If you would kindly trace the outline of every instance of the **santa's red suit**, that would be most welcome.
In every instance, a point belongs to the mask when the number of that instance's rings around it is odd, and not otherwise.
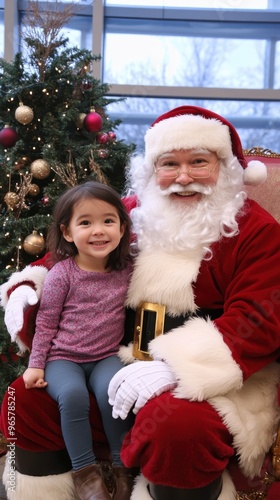
[[[176,389],[151,399],[138,413],[132,430],[126,437],[122,452],[122,459],[127,467],[139,466],[142,474],[136,483],[132,499],[141,500],[151,499],[148,482],[176,488],[194,489],[203,487],[223,474],[223,487],[219,500],[235,499],[235,488],[226,470],[231,457],[236,453],[242,472],[251,479],[259,473],[265,456],[272,444],[279,417],[277,390],[280,374],[278,360],[280,352],[280,274],[279,257],[280,225],[254,201],[246,200],[238,217],[238,230],[233,237],[224,236],[211,244],[211,255],[206,257],[202,247],[184,252],[180,249],[171,252],[163,246],[155,245],[140,248],[128,293],[127,306],[134,310],[144,303],[166,305],[166,319],[172,326],[172,317],[184,316],[182,324],[149,342],[149,352],[154,359],[164,360],[172,370],[178,382]],[[27,451],[42,452],[60,450],[64,447],[59,424],[59,413],[56,405],[43,390],[25,390],[20,379],[12,384],[16,397],[16,428],[17,446]],[[46,500],[40,496],[40,488],[45,488],[43,481],[48,481],[52,500],[71,499],[71,476],[62,470],[59,478],[64,480],[62,489],[52,484],[58,476],[34,477],[18,476],[18,491],[14,499]],[[2,288],[4,307],[12,290],[23,282],[34,287],[39,293],[47,270],[45,258],[19,273],[15,273]],[[186,149],[200,145],[210,148],[208,142],[213,143],[213,137],[189,144],[184,135],[174,149]],[[8,393],[2,411],[2,425],[4,436],[8,437]],[[30,345],[30,320],[19,336],[22,347]],[[134,361],[131,345],[121,348],[120,356],[127,364]],[[231,139],[229,148],[242,161],[242,154],[238,149],[234,129],[230,128]],[[178,115],[202,114],[208,123],[214,116],[193,111],[200,108],[184,107]],[[93,424],[94,439],[98,442],[98,431],[104,444],[101,422],[95,418]],[[123,200],[130,211],[135,206],[136,198]],[[163,142],[154,146],[161,152],[171,146]],[[218,151],[220,146],[214,140],[213,150]],[[38,496],[34,495],[36,480]],[[152,135],[153,148],[157,139]],[[163,119],[169,121],[169,115]]]

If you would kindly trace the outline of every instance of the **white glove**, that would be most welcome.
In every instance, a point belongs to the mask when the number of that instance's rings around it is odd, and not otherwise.
[[[110,382],[108,390],[109,402],[113,407],[112,414],[113,418],[120,418],[124,420],[134,405],[133,413],[137,414],[140,409],[144,406],[147,401],[154,397],[159,395],[164,392],[171,390],[176,387],[177,383],[174,375],[169,367],[165,362],[153,360],[151,361],[139,361],[123,368],[115,374]]]
[[[35,304],[39,301],[35,291],[31,287],[27,285],[21,285],[12,292],[6,305],[4,320],[12,341],[15,341],[17,335],[21,330],[23,326],[24,318],[24,312],[27,307]]]

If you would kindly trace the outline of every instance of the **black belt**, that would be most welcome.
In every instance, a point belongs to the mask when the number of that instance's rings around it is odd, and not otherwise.
[[[186,314],[178,316],[171,316],[165,312],[165,306],[158,304],[144,302],[135,310],[127,307],[126,314],[125,335],[122,343],[126,345],[133,340],[133,355],[139,359],[146,360],[152,359],[148,352],[148,346],[149,342],[159,335],[167,332],[175,328],[183,325],[185,321],[191,318],[200,317],[204,318],[208,317],[212,320],[219,318],[223,313],[223,309],[211,309],[203,308],[199,309],[194,313]]]

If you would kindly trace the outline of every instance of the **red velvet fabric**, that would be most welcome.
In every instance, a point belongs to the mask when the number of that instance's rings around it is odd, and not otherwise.
[[[16,430],[17,446],[30,451],[53,451],[65,448],[60,427],[60,417],[57,405],[44,390],[35,389],[27,391],[24,387],[22,378],[18,378],[11,386],[15,389],[16,417]],[[93,396],[91,396],[91,421],[94,445],[96,454],[99,459],[105,460],[109,459],[109,449],[103,430],[100,414]],[[151,468],[153,477],[156,473],[153,468],[161,469],[162,465],[166,467],[166,456],[165,452],[168,441],[168,434],[163,432],[162,436],[158,439],[157,462],[150,457],[148,444],[144,452],[143,457],[139,458],[144,474],[149,478]],[[232,458],[229,463],[229,469],[238,490],[250,491],[254,489],[262,490],[263,486],[262,477],[249,481],[241,473],[236,460]],[[134,428],[133,435],[128,436],[128,440],[136,440],[133,445],[137,445],[137,432],[147,431],[151,422],[150,410],[156,409],[155,402],[150,402],[145,409],[142,409],[137,418],[138,426]],[[22,340],[31,348],[37,305],[32,308],[29,308],[25,315],[25,325],[29,325],[21,335]],[[227,440],[223,450],[218,443],[213,443],[217,450],[217,461],[214,465],[215,471],[225,467],[232,450],[229,442]],[[8,393],[6,393],[2,405],[0,426],[5,437],[9,439],[8,418]],[[196,459],[199,475],[202,475],[202,467],[199,463],[201,450],[196,443],[201,442],[201,438],[192,444],[192,456]],[[266,500],[280,500],[280,482],[272,484]],[[180,460],[186,460],[189,450],[183,452],[181,440],[182,427],[178,426],[177,441],[168,444],[173,446],[178,446],[181,451]],[[169,418],[168,412],[164,414],[164,409],[159,402],[169,397],[167,393],[163,398],[157,398],[159,407],[156,414],[156,418]],[[262,475],[266,470],[271,471],[271,463],[269,455],[263,467]],[[136,205],[136,198],[129,198],[128,212]],[[122,455],[126,458],[128,464],[131,460],[127,451],[126,444]],[[46,266],[46,256],[33,264]],[[215,420],[215,426],[219,428],[222,435],[224,431],[222,424]],[[177,419],[170,417],[173,427],[177,427]],[[178,456],[174,465],[175,475],[179,458]],[[204,447],[204,454],[203,461],[206,462],[206,447]],[[212,426],[210,415],[206,425]],[[206,470],[208,474],[213,475],[213,471]],[[184,414],[184,425],[187,425]],[[199,433],[199,427],[195,431]],[[167,427],[158,426],[162,429]]]
[[[15,436],[10,435],[9,424],[10,420],[9,415],[9,394],[11,394],[11,390],[5,394],[1,409],[1,427],[3,434],[6,438],[16,438],[16,443],[18,447],[31,451],[54,451],[64,449],[65,445],[62,436],[60,424],[60,415],[57,403],[48,395],[44,389],[35,389],[29,390],[25,389],[22,376],[10,384],[13,391],[13,401],[15,404]],[[91,409],[90,414],[94,449],[98,459],[108,460],[110,456],[109,447],[104,432],[100,413],[93,395],[91,393],[90,398]]]
[[[59,412],[56,404],[45,391],[40,389],[28,390],[24,388],[22,376],[10,385],[15,391],[16,415],[19,410],[20,415],[16,422],[16,430],[17,446],[30,451],[52,451],[64,449],[64,444],[61,433]],[[272,473],[271,457],[268,453],[262,469],[261,476],[250,480],[244,477],[239,468],[236,457],[231,458],[227,467],[238,491],[251,492],[252,490],[265,491],[266,484],[263,480],[266,472]],[[103,429],[100,413],[93,396],[91,394],[91,421],[95,453],[99,460],[110,460],[110,452]],[[10,437],[8,426],[8,393],[5,394],[1,410],[0,428],[6,438]],[[150,412],[149,411],[148,419],[144,418],[145,414],[142,409],[136,420],[140,432],[151,432],[153,428]],[[165,406],[163,402],[153,405],[154,410],[153,420],[169,418],[169,410]],[[280,500],[280,482],[275,482],[269,488],[267,500]],[[159,444],[159,464],[163,463],[165,458],[163,443],[168,438],[164,435],[164,441]],[[132,436],[128,434],[123,453],[127,455],[126,447]],[[197,446],[195,446],[196,457],[199,457]]]
[[[280,482],[274,482],[270,487],[269,492],[268,490],[267,500],[279,500],[280,498]]]
[[[149,401],[138,413],[133,427],[124,440],[121,457],[127,467],[139,466],[147,479],[156,484],[165,484],[172,487],[181,488],[198,488],[210,483],[220,476],[227,465],[230,458],[234,453],[232,446],[232,437],[224,424],[221,418],[210,404],[205,401],[199,402],[175,398],[171,393],[167,392]]]

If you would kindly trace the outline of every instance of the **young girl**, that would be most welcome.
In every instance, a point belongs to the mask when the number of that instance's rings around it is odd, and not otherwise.
[[[133,424],[131,418],[124,420],[112,418],[112,409],[108,402],[107,389],[112,376],[123,366],[116,354],[123,335],[125,313],[124,302],[132,267],[129,249],[131,223],[121,199],[112,188],[96,182],[87,182],[67,190],[59,199],[54,209],[53,222],[48,233],[47,246],[51,253],[54,265],[48,273],[45,281],[39,310],[36,321],[36,329],[28,367],[23,376],[26,388],[45,388],[52,398],[58,402],[61,418],[62,434],[74,469],[72,476],[78,498],[82,500],[111,500],[103,481],[101,471],[93,452],[91,430],[89,419],[89,390],[95,395],[101,414],[105,431],[111,450],[116,485],[113,498],[117,500],[129,500],[134,480],[129,470],[125,469],[120,459],[120,450],[123,437]]]

